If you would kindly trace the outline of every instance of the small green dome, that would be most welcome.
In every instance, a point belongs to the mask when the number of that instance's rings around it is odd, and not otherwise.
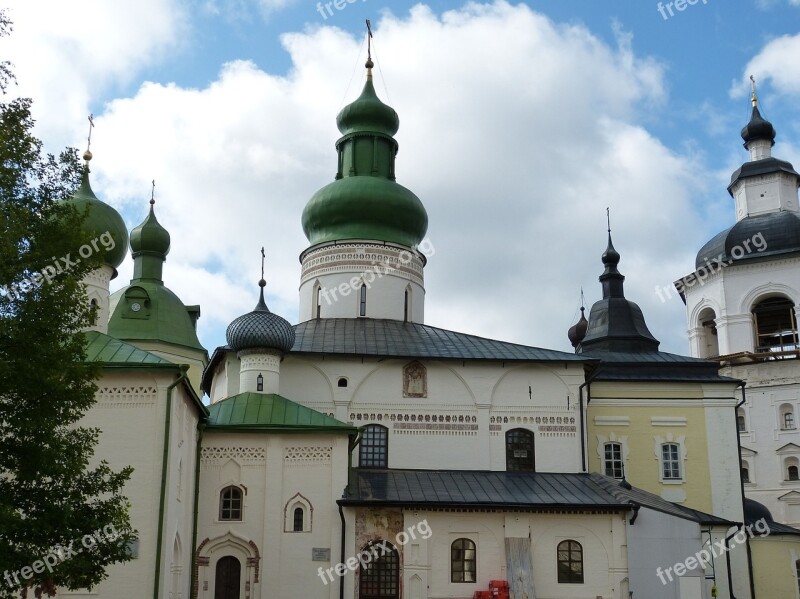
[[[154,201],[151,200],[150,211],[144,222],[131,231],[130,240],[130,246],[133,253],[135,255],[141,252],[147,252],[166,257],[170,248],[170,234],[158,221],[155,216],[153,207]]]
[[[355,239],[379,240],[410,246],[417,245],[424,239],[428,224],[428,217],[422,202],[413,192],[393,181],[379,177],[358,176],[339,179],[318,190],[309,201],[302,214],[302,224],[305,235],[312,245],[336,240]]]
[[[89,180],[89,170],[88,165],[84,169],[81,184],[70,200],[75,207],[81,212],[88,208],[88,213],[82,227],[87,244],[98,238],[102,243],[98,245],[103,253],[103,262],[115,269],[124,261],[128,244],[128,231],[124,221],[121,216],[114,208],[98,199],[91,187]],[[112,245],[107,239],[109,235],[113,241]]]
[[[399,128],[399,118],[395,110],[381,101],[376,94],[371,77],[368,78],[361,94],[356,100],[342,109],[337,117],[337,125],[340,132],[344,135],[360,132],[382,133],[389,136],[393,136]]]

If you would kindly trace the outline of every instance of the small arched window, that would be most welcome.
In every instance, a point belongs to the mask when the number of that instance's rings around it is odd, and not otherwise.
[[[794,351],[800,349],[800,342],[798,338],[798,328],[796,320],[794,303],[789,299],[782,297],[771,297],[760,302],[753,307],[752,311],[756,337],[755,352],[773,352]]]
[[[388,429],[383,426],[375,424],[371,424],[364,427],[360,444],[359,457],[359,467],[378,468],[388,468]]]
[[[359,316],[364,317],[366,316],[367,288],[366,284],[362,284],[362,285],[360,289],[359,306]]]
[[[800,480],[800,460],[796,457],[789,457],[784,460],[785,476],[785,481],[796,481]]]
[[[506,465],[507,471],[535,471],[534,441],[534,433],[525,429],[512,429],[506,433]]]
[[[293,532],[302,532],[304,529],[304,509],[301,507],[295,507],[293,514]]]
[[[221,491],[220,495],[219,518],[220,521],[241,521],[243,513],[243,497],[241,489],[235,486],[228,486]]]
[[[340,388],[345,388],[348,386],[348,382],[347,378],[343,377],[340,377],[337,382],[337,387]]]
[[[700,357],[705,358],[715,357],[719,355],[719,349],[718,336],[716,324],[716,315],[713,309],[709,308],[703,309],[698,318],[698,327],[700,331],[699,343]]]
[[[743,408],[737,408],[737,428],[740,433],[747,431],[746,424],[746,420],[745,413]]]
[[[458,538],[451,545],[451,582],[456,583],[472,583],[476,582],[476,546],[474,542],[467,538]]]
[[[750,470],[748,462],[742,459],[741,466],[741,475],[743,483],[750,483]]]
[[[795,429],[794,409],[792,405],[787,403],[785,403],[780,406],[780,425],[782,430],[791,430]]]
[[[312,318],[319,319],[321,316],[321,300],[322,292],[321,285],[317,282],[314,286],[312,293]]]
[[[557,547],[557,563],[558,583],[581,584],[584,582],[583,564],[583,549],[579,542],[572,540],[566,540],[559,543]]]

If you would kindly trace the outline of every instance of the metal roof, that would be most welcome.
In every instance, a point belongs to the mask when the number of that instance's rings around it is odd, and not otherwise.
[[[625,352],[589,351],[582,354],[600,360],[592,380],[603,381],[664,381],[695,382],[739,382],[735,379],[720,375],[718,362],[663,352]]]
[[[347,424],[276,394],[245,392],[209,405],[209,427],[230,427],[255,430],[279,430],[285,432],[303,432],[338,431],[355,433],[357,429]]]
[[[554,507],[579,509],[595,507],[623,511],[628,508],[592,481],[587,474],[489,471],[411,470],[400,470],[394,469],[380,470],[358,469],[355,496],[341,500],[342,504],[372,504],[480,507],[515,507],[519,508]]]
[[[105,334],[95,331],[86,332],[87,345],[86,349],[87,361],[93,361],[102,362],[106,365],[124,365],[128,366],[143,365],[157,365],[168,366],[179,370],[179,366],[157,355]]]
[[[368,319],[327,318],[310,320],[299,324],[295,327],[296,337],[291,353],[335,354],[365,356],[508,361],[533,361],[586,362],[590,359],[569,353],[505,342],[447,330],[422,324],[386,319]]]

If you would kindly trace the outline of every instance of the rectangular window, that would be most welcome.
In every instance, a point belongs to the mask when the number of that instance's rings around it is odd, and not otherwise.
[[[604,453],[605,475],[611,477],[621,479],[623,475],[622,447],[620,443],[606,443],[604,447]]]
[[[681,474],[679,445],[674,443],[662,444],[662,474],[664,480],[679,480],[682,478]]]

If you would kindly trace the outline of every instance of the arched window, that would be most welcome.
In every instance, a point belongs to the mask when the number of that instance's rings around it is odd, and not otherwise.
[[[451,582],[458,583],[472,583],[476,582],[476,546],[474,542],[467,538],[458,538],[451,545]]]
[[[746,420],[745,413],[743,408],[737,408],[737,427],[739,432],[747,432],[746,424]]]
[[[348,386],[348,382],[347,378],[343,377],[340,377],[337,382],[337,387],[340,388],[345,388]]]
[[[359,599],[399,599],[400,595],[399,564],[399,557],[396,548],[386,541],[380,541],[368,544],[361,553],[373,556],[369,563],[362,562],[359,572]]]
[[[535,471],[534,441],[534,436],[532,432],[524,429],[512,429],[506,433],[506,465],[507,471]]]
[[[785,481],[796,481],[800,480],[800,461],[795,457],[789,457],[784,461],[785,469]]]
[[[293,532],[302,532],[304,529],[304,511],[302,507],[295,507],[293,514]]]
[[[623,475],[622,444],[614,442],[604,443],[604,469],[606,476],[621,479]]]
[[[566,540],[559,543],[557,547],[557,563],[558,583],[565,583],[582,584],[584,581],[583,566],[583,549],[579,542],[572,540]]]
[[[225,556],[220,558],[216,565],[215,586],[214,599],[239,599],[240,595],[241,575],[241,564],[237,558],[232,556]]]
[[[752,311],[756,336],[755,347],[755,352],[772,352],[791,351],[800,349],[800,343],[798,339],[798,329],[795,316],[794,303],[789,299],[782,297],[771,297],[760,302],[753,307]]]
[[[362,467],[379,468],[388,468],[388,429],[380,425],[372,424],[364,427],[360,444],[359,459],[359,465]]]
[[[743,483],[750,483],[750,470],[748,462],[742,459],[741,466],[741,475]]]
[[[228,486],[221,491],[220,495],[219,518],[220,521],[241,521],[243,509],[243,498],[241,489],[235,486]]]
[[[312,295],[312,318],[319,319],[321,316],[321,295],[322,290],[319,282],[316,282],[313,288]]]
[[[409,322],[411,319],[411,315],[412,303],[411,305],[412,297],[412,291],[409,285],[404,292],[404,321]]]
[[[664,480],[680,480],[682,477],[681,470],[680,447],[678,443],[664,443],[661,448],[662,450],[662,476]]]
[[[706,358],[719,356],[719,348],[716,321],[716,313],[710,308],[704,308],[701,312],[698,318],[698,327],[700,331],[699,345],[700,357]]]
[[[363,317],[367,316],[366,315],[367,289],[366,284],[362,284],[360,289],[359,308],[359,316]]]
[[[785,403],[780,406],[780,425],[782,430],[790,430],[795,429],[794,409],[792,405],[787,403]]]

